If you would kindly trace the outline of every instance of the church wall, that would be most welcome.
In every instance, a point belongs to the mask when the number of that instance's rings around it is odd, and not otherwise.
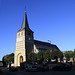
[[[26,35],[25,40],[26,40],[25,43],[26,50],[27,56],[33,49],[33,43],[34,45],[33,38],[33,32],[31,31],[26,31],[25,37]]]
[[[25,50],[25,30],[24,30],[20,32],[17,32],[17,36],[16,43],[16,50]]]
[[[28,54],[28,53],[32,52],[33,48],[33,42],[26,42],[26,46],[27,56]]]
[[[26,61],[26,56],[25,43],[25,30],[23,30],[18,32],[17,33],[16,45],[16,49],[14,59],[15,57],[14,62],[15,60],[14,66],[20,66],[20,56],[23,56],[23,61]]]
[[[14,66],[20,66],[20,56],[23,56],[23,62],[26,61],[26,57],[25,50],[20,50],[18,51],[19,50],[15,51],[15,55],[14,58],[15,56],[14,62],[15,60]]]

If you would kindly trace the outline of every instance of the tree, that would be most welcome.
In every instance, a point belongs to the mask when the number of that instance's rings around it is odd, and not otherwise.
[[[53,52],[52,50],[51,58],[54,59],[61,58],[62,60],[63,56],[63,53],[62,52],[58,50],[54,50]]]
[[[3,66],[6,67],[6,61],[5,63],[4,57],[2,58]]]
[[[74,48],[73,57],[74,59],[75,57],[75,50]]]
[[[72,51],[65,51],[65,53],[64,53],[66,58],[69,60],[70,58],[74,56],[74,52]]]
[[[44,60],[48,59],[49,62],[51,59],[51,54],[50,50],[46,50],[46,52],[44,54]]]
[[[28,60],[31,62],[36,61],[37,55],[37,54],[30,52],[28,55]]]
[[[40,50],[37,54],[37,61],[38,59],[41,63],[44,59],[44,52]]]
[[[75,48],[74,51],[75,53]]]
[[[3,56],[2,60],[5,66],[5,63],[7,66],[10,62],[14,63],[14,53],[11,53],[11,54]]]

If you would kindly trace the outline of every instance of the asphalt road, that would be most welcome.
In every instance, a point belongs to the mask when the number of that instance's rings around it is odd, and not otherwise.
[[[40,72],[25,72],[25,70],[21,71],[22,70],[15,72],[11,72],[7,70],[3,70],[3,73],[0,73],[0,75],[75,75],[75,70],[67,71],[52,71]]]

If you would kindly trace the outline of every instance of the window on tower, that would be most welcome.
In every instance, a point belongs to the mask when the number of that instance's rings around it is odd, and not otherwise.
[[[18,36],[20,36],[20,33],[18,33]]]
[[[21,35],[23,35],[23,32],[21,32]]]

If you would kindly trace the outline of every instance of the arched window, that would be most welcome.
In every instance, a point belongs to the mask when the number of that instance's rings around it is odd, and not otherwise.
[[[23,36],[23,32],[21,32],[22,37]]]

